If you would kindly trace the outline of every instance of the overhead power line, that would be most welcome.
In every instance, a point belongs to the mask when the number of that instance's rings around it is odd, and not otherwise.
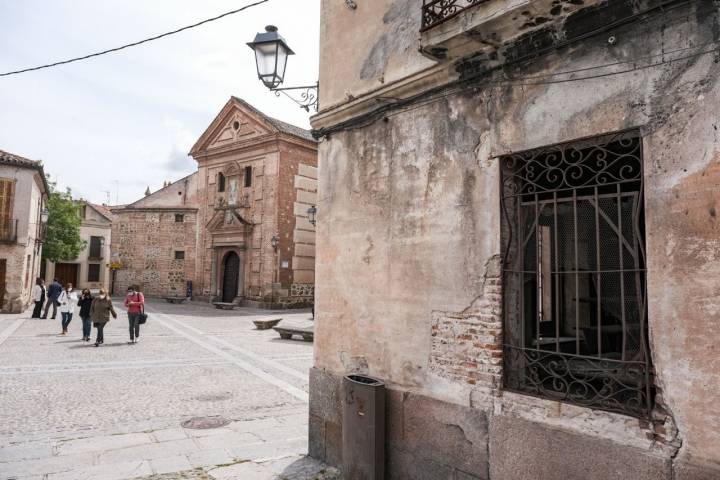
[[[270,0],[260,0],[242,7],[180,28],[151,37],[113,48],[78,57],[68,59],[47,64],[3,73],[0,73],[0,77],[14,75],[53,67],[80,61],[100,56],[143,44],[182,32],[223,18],[243,11],[255,6],[268,2]]]

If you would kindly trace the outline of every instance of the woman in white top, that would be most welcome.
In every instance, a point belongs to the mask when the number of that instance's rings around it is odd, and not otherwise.
[[[68,283],[65,290],[62,291],[58,299],[60,306],[60,310],[62,318],[62,330],[61,335],[66,335],[68,326],[72,319],[73,314],[78,301],[77,293],[73,289],[72,283]]]

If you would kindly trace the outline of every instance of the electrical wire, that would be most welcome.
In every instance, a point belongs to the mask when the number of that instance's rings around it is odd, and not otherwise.
[[[125,49],[136,46],[156,40],[182,32],[223,18],[243,11],[261,4],[268,2],[270,0],[259,0],[255,2],[234,10],[229,11],[211,18],[206,19],[193,24],[138,41],[113,48],[82,56],[38,66],[2,73],[0,73],[0,77],[14,75],[53,67],[80,61],[119,51]]]

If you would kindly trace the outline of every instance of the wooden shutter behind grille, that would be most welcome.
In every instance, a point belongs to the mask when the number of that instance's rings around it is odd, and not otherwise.
[[[12,218],[14,194],[14,188],[15,184],[14,180],[8,179],[0,179],[0,238],[5,239],[9,239],[12,235]]]

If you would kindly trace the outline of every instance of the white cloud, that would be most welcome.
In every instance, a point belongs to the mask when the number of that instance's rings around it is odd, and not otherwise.
[[[288,64],[288,85],[315,83],[318,69],[319,0],[272,0],[262,5],[187,32],[141,46],[75,64],[0,79],[0,148],[26,157],[44,159],[46,170],[58,179],[61,188],[68,186],[91,201],[106,202],[106,191],[111,191],[111,201],[129,202],[141,197],[146,187],[159,188],[165,180],[175,180],[195,169],[194,161],[185,155],[232,94],[240,96],[267,114],[307,128],[309,115],[289,100],[269,93],[257,80],[253,56],[245,43],[267,24],[276,24],[297,54]],[[51,2],[44,0],[0,0],[0,29],[3,33],[0,72],[84,54],[144,38],[237,8],[244,1],[212,0],[155,0],[151,2],[128,2],[124,0],[59,0]]]

